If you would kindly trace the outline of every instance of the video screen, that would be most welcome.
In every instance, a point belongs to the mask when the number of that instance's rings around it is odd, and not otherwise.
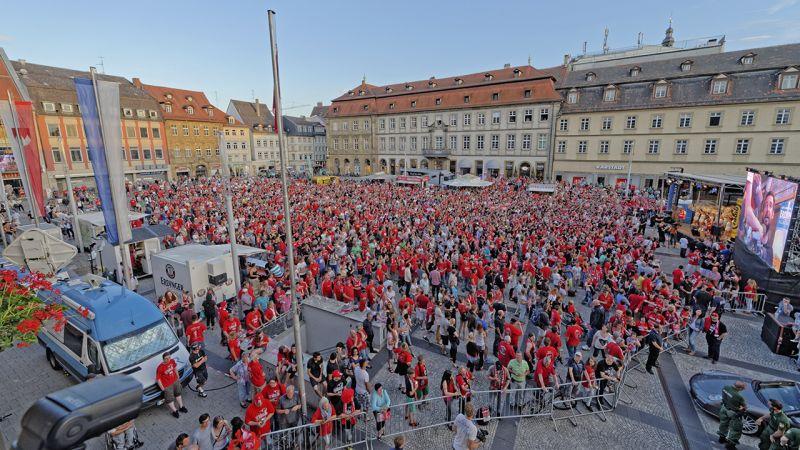
[[[740,224],[738,231],[738,239],[762,260],[776,271],[780,273],[783,260],[784,252],[797,196],[798,187],[797,183],[751,172],[748,172],[742,207]]]

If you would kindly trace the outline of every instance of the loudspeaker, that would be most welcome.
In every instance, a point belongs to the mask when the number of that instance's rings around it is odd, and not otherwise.
[[[793,342],[794,337],[794,333],[791,322],[783,323],[778,321],[773,313],[770,313],[765,316],[762,328],[761,335],[762,340],[772,352],[778,354],[786,356],[793,356],[797,355],[798,349],[797,343]]]

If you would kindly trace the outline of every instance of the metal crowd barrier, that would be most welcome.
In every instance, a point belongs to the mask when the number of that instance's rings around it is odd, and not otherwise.
[[[763,316],[766,303],[766,294],[762,293],[749,293],[733,290],[722,291],[720,290],[714,290],[715,295],[720,296],[724,301],[726,311],[757,314]]]
[[[371,414],[363,411],[349,417],[355,419],[355,425],[338,416],[325,422],[316,423],[310,422],[290,428],[273,431],[266,435],[267,448],[283,450],[296,449],[338,449],[362,445],[369,446],[369,442],[374,438],[374,434],[370,433],[366,421]]]

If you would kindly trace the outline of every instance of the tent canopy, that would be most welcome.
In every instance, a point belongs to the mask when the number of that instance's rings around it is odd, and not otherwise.
[[[482,179],[474,175],[466,174],[467,175],[460,176],[454,179],[443,182],[442,184],[446,186],[455,187],[485,187],[489,186],[493,184],[493,182]]]
[[[94,226],[100,227],[105,225],[105,219],[102,211],[97,211],[78,215],[77,218],[79,221],[83,221],[89,223]],[[147,217],[147,214],[136,212],[128,211],[128,216],[130,221],[134,221]]]
[[[141,242],[153,238],[162,238],[166,236],[171,236],[175,234],[173,229],[166,225],[160,224],[150,225],[132,229],[132,238],[127,243],[129,244]]]
[[[746,183],[746,176],[730,175],[704,175],[679,172],[665,172],[665,176],[676,179],[715,185],[720,186],[738,186],[743,187]]]

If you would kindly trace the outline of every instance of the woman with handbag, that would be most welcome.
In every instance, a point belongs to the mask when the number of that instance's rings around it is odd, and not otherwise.
[[[389,395],[383,388],[382,383],[376,383],[370,398],[370,406],[376,421],[377,438],[379,439],[383,436],[384,432],[383,428],[391,416],[391,412],[389,408],[391,405],[391,401]]]

